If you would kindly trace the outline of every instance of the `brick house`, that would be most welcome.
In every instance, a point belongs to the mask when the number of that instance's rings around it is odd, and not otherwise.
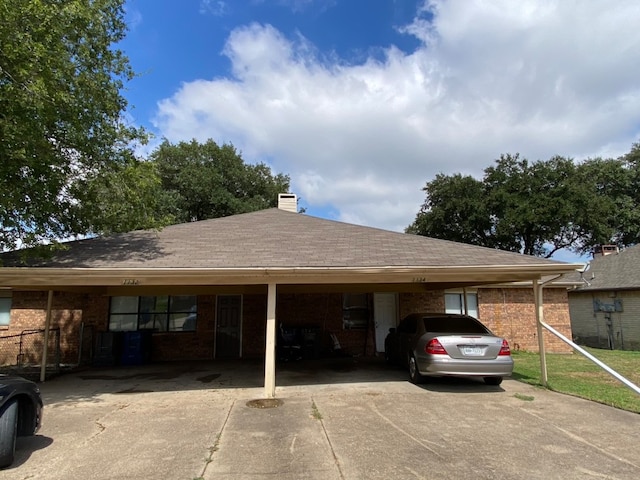
[[[621,251],[615,246],[603,246],[597,249],[587,271],[581,274],[575,273],[570,276],[578,286],[568,292],[570,316],[574,341],[580,344],[602,348],[628,350],[640,350],[640,244]]]
[[[265,357],[265,388],[274,381],[276,337],[294,332],[308,340],[308,355],[320,355],[339,343],[342,350],[355,355],[372,355],[384,349],[384,335],[406,314],[417,311],[469,311],[519,349],[537,350],[535,290],[547,278],[574,271],[578,266],[497,250],[315,218],[295,212],[295,195],[281,195],[279,208],[166,227],[159,231],[139,231],[71,242],[47,260],[28,259],[24,262],[17,251],[1,254],[0,286],[5,312],[2,336],[44,326],[48,317],[52,328],[59,328],[63,364],[77,362],[82,331],[94,331],[93,344],[102,332],[145,332],[152,361]],[[541,298],[546,308],[545,320],[570,337],[566,288],[545,288]],[[566,351],[565,347],[551,342],[549,349]]]

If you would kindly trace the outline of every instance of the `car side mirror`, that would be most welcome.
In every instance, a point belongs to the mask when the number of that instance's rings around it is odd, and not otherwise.
[[[389,328],[389,333],[391,333],[392,334],[396,332],[396,328]]]

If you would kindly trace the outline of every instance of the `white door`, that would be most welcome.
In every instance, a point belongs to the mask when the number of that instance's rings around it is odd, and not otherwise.
[[[397,327],[397,293],[374,293],[374,316],[376,339],[376,352],[384,352],[384,342],[390,328]]]

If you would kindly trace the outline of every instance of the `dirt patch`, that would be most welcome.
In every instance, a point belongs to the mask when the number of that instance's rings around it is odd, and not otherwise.
[[[145,393],[152,393],[153,391],[154,390],[137,389],[134,387],[132,388],[131,388],[115,392],[113,393],[118,394],[126,394]]]
[[[171,379],[179,377],[181,373],[167,372],[159,372],[157,373],[144,373],[125,375],[111,375],[105,374],[85,375],[81,375],[77,378],[84,380],[120,380],[143,379]]]
[[[79,375],[78,378],[85,380],[127,380],[138,379],[161,380],[170,380],[178,378],[184,374],[191,373],[201,372],[204,370],[191,368],[185,369],[170,368],[165,371],[158,371],[137,373],[121,375],[101,373]]]
[[[254,408],[264,409],[269,408],[274,408],[283,405],[283,401],[281,399],[277,399],[273,398],[274,399],[260,399],[248,401],[246,404],[247,407]]]
[[[214,380],[220,377],[221,375],[220,373],[217,373],[208,375],[200,377],[199,377],[195,380],[197,380],[203,383],[210,383]]]

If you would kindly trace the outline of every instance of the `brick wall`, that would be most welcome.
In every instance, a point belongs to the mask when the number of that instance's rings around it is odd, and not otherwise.
[[[266,329],[267,299],[267,295],[243,295],[243,301],[242,314],[243,318],[242,323],[242,356],[245,358],[264,358],[266,342]]]
[[[83,294],[73,294],[58,292],[54,292],[52,306],[50,329],[60,329],[60,363],[69,364],[77,363],[80,340],[80,326],[83,321],[86,329],[105,329],[108,309],[108,299],[104,297],[94,297]],[[43,329],[45,326],[48,292],[13,292],[10,322],[9,327],[0,332],[2,336],[18,335],[27,330]],[[28,345],[25,352],[26,358],[29,363],[39,363],[42,349],[41,341],[34,344]],[[83,348],[90,348],[90,345],[83,345]]]
[[[320,335],[319,341],[319,347],[322,352],[330,352],[333,346],[331,334],[335,335],[339,342],[342,350],[353,355],[372,355],[374,347],[374,333],[373,328],[344,330],[343,325],[343,295],[339,293],[331,293],[329,294],[288,294],[278,295],[277,302],[277,321],[285,326],[296,327],[315,327]]]
[[[342,324],[342,293],[326,294],[280,294],[277,298],[277,322],[292,327],[318,327],[321,351],[329,352],[332,345],[330,334],[335,334],[343,351],[356,355],[372,355],[374,350],[375,329],[345,330]],[[478,290],[479,312],[480,319],[497,334],[506,337],[514,349],[533,351],[538,349],[532,288],[522,289],[487,289]],[[80,325],[83,321],[86,329],[92,329],[95,335],[108,329],[109,298],[105,296],[56,292],[53,299],[51,328],[61,328],[61,362],[66,363],[77,363],[80,338]],[[216,295],[198,296],[197,332],[154,333],[152,337],[152,361],[178,360],[212,359],[214,355]],[[246,358],[259,358],[263,356],[266,340],[266,295],[244,295],[242,305],[242,356]],[[2,336],[20,333],[24,330],[44,328],[47,298],[47,292],[13,292],[10,328],[0,332]],[[569,337],[571,333],[566,291],[562,289],[544,289],[544,307],[545,321]],[[426,311],[445,312],[444,291],[439,290],[420,293],[399,293],[399,318],[413,312]],[[629,320],[623,331],[631,346],[634,332],[640,335],[632,304],[640,314],[640,294],[636,294],[635,303],[629,300]],[[545,341],[549,351],[568,352],[572,350],[550,334],[545,334]],[[34,356],[41,352],[41,347],[34,350]]]
[[[422,293],[399,293],[399,320],[411,313],[422,312],[445,312],[444,290],[435,290]]]
[[[497,335],[504,337],[508,340],[513,350],[538,351],[538,343],[533,288],[483,288],[478,290],[479,319]],[[571,327],[569,314],[567,293],[565,289],[555,288],[544,288],[543,293],[543,303],[544,321],[564,335],[571,339]],[[572,352],[571,348],[555,336],[545,331],[543,335],[547,352],[568,353]]]
[[[573,335],[576,342],[582,345],[600,348],[609,348],[629,350],[640,350],[640,291],[621,291],[587,292],[571,291],[569,295],[569,305]],[[609,327],[605,313],[600,311],[594,311],[594,301],[598,301],[602,304],[612,304],[619,299],[622,303],[622,312],[610,312],[611,326]]]
[[[213,359],[214,351],[215,305],[215,296],[197,296],[197,309],[198,313],[195,332],[176,332],[154,333],[152,337],[151,353],[153,361],[190,360],[196,360]]]

